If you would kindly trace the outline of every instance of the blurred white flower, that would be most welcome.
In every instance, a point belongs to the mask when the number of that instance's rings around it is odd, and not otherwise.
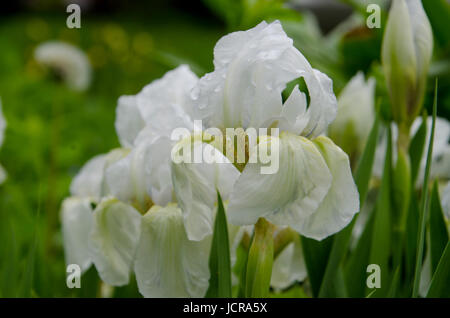
[[[357,154],[362,154],[375,117],[374,105],[375,83],[375,78],[370,78],[365,81],[363,72],[358,72],[349,82],[344,88],[338,98],[338,107],[336,119],[330,125],[328,129],[328,136],[340,146],[350,155]]]
[[[36,61],[49,68],[58,76],[61,77],[62,81],[70,88],[77,91],[83,91],[87,89],[91,82],[91,66],[87,56],[82,50],[70,44],[57,41],[49,41],[41,44],[35,49],[34,54]]]
[[[278,136],[259,136],[258,144],[249,146],[249,157],[255,156],[265,147],[270,148],[270,144],[279,144],[279,172],[272,174],[260,174],[261,163],[247,163],[241,174],[236,174],[231,168],[221,168],[234,177],[217,184],[218,178],[206,164],[172,164],[172,170],[176,197],[186,216],[186,228],[190,239],[198,239],[212,230],[215,191],[210,191],[224,185],[227,191],[232,179],[238,176],[237,181],[232,185],[227,212],[229,221],[237,225],[253,225],[261,216],[278,226],[289,226],[303,235],[320,240],[340,230],[348,224],[359,209],[359,200],[357,190],[351,174],[348,156],[328,138],[321,135],[336,116],[337,103],[332,87],[332,81],[324,74],[312,68],[304,57],[293,45],[292,39],[288,38],[279,22],[269,24],[262,22],[251,30],[231,33],[219,40],[214,49],[214,71],[202,77],[192,91],[194,119],[201,119],[206,127],[231,128],[260,128],[277,127],[283,132]],[[301,77],[305,80],[311,101],[308,106],[306,95],[296,86],[287,100],[283,103],[281,94],[287,83]],[[229,164],[217,164],[224,167]]]
[[[270,285],[276,290],[282,290],[290,286],[296,282],[302,282],[306,278],[307,274],[306,267],[303,256],[303,252],[299,235],[293,241],[287,245],[274,261],[273,265]]]
[[[430,173],[430,178],[450,179],[450,122],[444,118],[436,117],[436,123],[432,157],[432,163]],[[373,170],[373,175],[379,179],[382,175],[385,155],[387,138],[387,132],[383,130],[380,142],[377,146]],[[422,185],[426,163],[426,159],[428,151],[428,144],[431,132],[432,118],[430,115],[427,119],[427,131],[424,148],[417,178],[416,187],[420,187]],[[393,142],[393,160],[396,162],[398,130],[396,125],[392,123],[391,127]],[[412,139],[422,123],[422,117],[417,117],[411,126],[410,135]]]
[[[0,148],[3,143],[4,139],[4,136],[7,124],[6,125],[6,120],[3,115],[1,99],[0,100]],[[5,180],[7,178],[7,174],[3,167],[0,164],[0,184],[2,184]]]
[[[421,0],[394,0],[392,3],[382,45],[382,62],[387,84],[391,99],[392,113],[395,120],[400,124],[405,124],[407,128],[417,116],[423,103],[428,70],[432,55],[433,45],[433,37],[430,23],[422,6]]]

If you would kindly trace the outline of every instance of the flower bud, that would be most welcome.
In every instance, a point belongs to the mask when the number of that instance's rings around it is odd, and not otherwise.
[[[433,46],[433,38],[430,24],[420,0],[395,0],[392,3],[382,45],[382,62],[392,105],[392,114],[395,121],[401,126],[409,128],[414,119],[420,111],[423,101],[429,64],[431,59]]]

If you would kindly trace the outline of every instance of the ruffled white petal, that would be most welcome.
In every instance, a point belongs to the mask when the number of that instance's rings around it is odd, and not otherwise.
[[[152,135],[145,138],[140,136],[148,130],[144,129],[139,135],[136,140],[142,140],[132,150],[127,156],[108,167],[106,174],[106,182],[112,195],[125,202],[132,204],[142,212],[145,213],[153,202],[160,205],[166,204],[172,200],[172,189],[170,171],[170,164],[171,142],[168,137]]]
[[[299,237],[298,237],[287,246],[283,250],[274,261],[272,269],[271,283],[269,284],[276,290],[282,290],[290,286],[294,283],[303,281],[307,277],[306,267],[303,256],[302,246]]]
[[[83,272],[88,269],[92,262],[89,254],[88,243],[89,234],[92,228],[93,218],[93,207],[92,207],[90,198],[69,197],[63,201],[60,216],[61,219],[66,265],[73,264],[77,264]]]
[[[98,155],[89,160],[81,169],[79,173],[73,178],[70,188],[70,192],[72,196],[86,197],[90,197],[98,202],[103,196],[110,194],[110,191],[105,181],[105,172],[108,167],[115,162],[125,156],[128,152],[128,150],[119,148],[112,150],[106,154]]]
[[[309,121],[308,117],[306,116],[307,106],[307,101],[305,93],[300,91],[297,84],[284,104],[282,109],[280,121],[278,126],[281,131],[290,131],[299,134],[304,130]]]
[[[102,280],[106,283],[113,286],[121,286],[129,283],[129,276],[136,249],[140,234],[141,215],[131,206],[110,197],[103,200],[97,207],[94,212],[94,216],[92,230],[89,237],[89,252],[92,260]]]
[[[137,100],[136,96],[121,96],[118,101],[116,112],[115,128],[120,142],[123,147],[130,148],[132,147],[136,138],[141,130],[145,127],[145,123],[138,108],[137,104]]]
[[[215,70],[201,78],[191,95],[196,106],[196,119],[203,119],[206,126],[224,128],[251,127],[256,128],[267,127],[280,118],[292,120],[282,116],[283,106],[281,94],[287,83],[300,77],[304,77],[311,97],[311,104],[306,114],[303,100],[293,96],[298,105],[298,109],[288,104],[289,110],[284,112],[295,114],[294,118],[302,123],[306,120],[307,124],[289,123],[295,128],[307,126],[307,134],[317,135],[321,133],[335,116],[336,108],[336,103],[330,79],[318,71],[313,69],[305,58],[293,45],[293,41],[285,34],[280,23],[277,21],[270,24],[263,22],[253,29],[231,33],[218,41],[214,51],[214,60]]]
[[[189,241],[184,226],[182,212],[176,205],[171,204],[165,207],[153,206],[142,219],[141,236],[136,254],[135,269],[136,277],[140,293],[145,297],[203,297],[207,291],[209,279],[209,267],[208,267],[210,244],[209,238],[199,241]]]
[[[323,133],[331,122],[335,119],[337,111],[337,102],[335,94],[334,95],[332,80],[325,74],[317,70],[313,69],[313,71],[304,74],[304,78],[307,85],[310,97],[310,104],[306,114],[308,121],[306,128],[301,133],[302,135],[311,138],[318,136]]]
[[[106,171],[106,182],[113,196],[124,202],[131,204],[137,208],[142,212],[146,211],[150,202],[150,197],[146,188],[146,178],[148,175],[144,169],[147,159],[150,155],[146,147],[138,147],[134,149],[125,157],[111,165]]]
[[[185,162],[177,163],[172,162],[172,176],[175,194],[179,205],[183,212],[187,234],[190,240],[201,240],[206,236],[212,234],[214,219],[216,210],[217,194],[217,190],[221,195],[223,201],[227,199],[235,181],[239,177],[239,172],[233,164],[219,151],[212,146],[197,140],[191,144],[190,139],[186,139],[177,144],[179,150],[183,149],[185,155],[194,159],[193,154],[197,151],[203,153],[210,153],[214,155],[220,163],[207,163],[204,159],[202,163],[189,163]],[[187,143],[187,147],[182,147],[183,143]]]
[[[136,96],[138,108],[145,123],[151,127],[158,135],[169,136],[175,128],[185,127],[193,130],[192,111],[189,95],[191,90],[198,81],[197,76],[191,71],[187,65],[182,65],[168,72],[160,79],[156,80],[144,87],[140,93]]]
[[[359,210],[359,196],[356,185],[353,179],[348,156],[327,137],[320,136],[314,140],[314,143],[320,151],[328,166],[333,178],[331,186],[327,194],[315,212],[306,218],[302,224],[295,224],[289,225],[303,235],[317,240],[321,240],[343,229],[351,221],[353,217]]]
[[[254,28],[247,31],[235,32],[225,36],[218,41],[214,50],[214,60],[215,70],[201,78],[198,85],[194,91],[193,96],[198,106],[197,110],[200,117],[206,121],[206,125],[221,128],[244,127],[253,127],[257,128],[268,118],[278,115],[281,109],[281,93],[286,83],[294,79],[300,75],[299,71],[292,67],[281,70],[281,63],[288,63],[286,52],[293,49],[292,40],[286,36],[279,22],[269,24],[263,22]]]
[[[283,226],[285,225],[293,227],[304,222],[305,218],[315,211],[327,193],[331,185],[332,177],[326,164],[321,154],[313,143],[306,138],[288,133],[281,133],[280,138],[274,137],[261,137],[258,146],[251,152],[250,160],[235,185],[230,198],[227,212],[229,221],[237,225],[255,224],[259,217],[266,217],[275,224]],[[251,163],[252,157],[255,157],[265,143],[269,149],[274,142],[279,142],[279,170],[273,174],[261,174],[261,162]],[[277,151],[275,146],[272,151]]]
[[[98,155],[87,161],[85,165],[81,169],[79,173],[75,176],[71,184],[70,188],[70,192],[72,196],[86,197],[92,197],[96,199],[100,198],[102,194],[102,185],[104,172],[104,168],[106,161],[106,154],[101,154],[103,155]]]

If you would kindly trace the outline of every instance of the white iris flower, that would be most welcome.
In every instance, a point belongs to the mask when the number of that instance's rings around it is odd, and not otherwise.
[[[293,42],[284,32],[279,21],[269,24],[262,22],[251,30],[231,33],[219,40],[214,49],[214,71],[202,77],[194,87],[191,96],[195,119],[201,119],[205,127],[232,128],[258,128],[278,127],[281,132],[279,136],[259,136],[257,142],[249,147],[249,162],[238,176],[230,194],[227,212],[228,220],[235,225],[254,225],[261,216],[280,226],[289,226],[305,236],[320,240],[339,231],[347,225],[359,209],[358,193],[351,174],[348,156],[327,137],[321,136],[336,116],[337,103],[332,87],[332,81],[324,74],[312,68],[303,55],[293,46]],[[191,164],[172,164],[175,194],[185,216],[188,237],[197,240],[212,232],[215,190],[232,181],[236,173],[224,181],[205,163]],[[262,163],[251,163],[251,158],[269,144],[278,144],[279,171],[273,174],[260,174]],[[309,91],[309,97],[296,86],[283,104],[282,93],[288,83],[299,78],[303,78]],[[229,172],[233,171],[231,164],[216,164]]]
[[[94,158],[85,165],[71,185],[71,198],[65,200],[62,209],[62,220],[67,263],[81,264],[84,270],[93,262],[102,280],[110,285],[119,286],[129,283],[131,271],[135,272],[139,290],[145,297],[203,297],[208,287],[209,275],[208,262],[211,236],[217,205],[217,190],[225,202],[228,219],[236,225],[252,225],[262,216],[277,225],[289,226],[304,235],[320,240],[344,228],[359,209],[358,193],[351,174],[348,156],[328,138],[321,135],[335,116],[337,105],[330,78],[314,69],[286,36],[279,22],[268,24],[264,22],[251,30],[233,33],[221,39],[215,47],[215,70],[200,79],[185,66],[181,66],[148,85],[138,95],[121,97],[117,106],[116,129],[122,148]],[[248,146],[249,162],[238,169],[214,142],[204,142],[204,134],[180,141],[172,140],[172,132],[179,127],[191,131],[207,127],[230,128],[254,128],[277,127],[283,132],[278,136],[261,136]],[[279,289],[293,281],[303,279],[304,273],[298,265],[298,242],[293,242],[279,257],[287,262],[289,268],[275,265],[273,285]],[[279,143],[279,172],[272,174],[260,175],[261,163],[250,160],[257,150],[271,143]],[[195,152],[198,146],[205,149],[222,163],[172,163],[173,147],[188,142],[188,152]],[[284,104],[281,95],[287,83],[302,77],[307,84],[310,99],[296,86]],[[239,228],[229,224],[230,245],[234,251],[242,233]],[[203,126],[199,127],[195,120],[202,120]]]
[[[200,241],[189,241],[185,228],[183,214],[174,200],[170,166],[172,142],[169,137],[173,129],[180,126],[193,129],[193,125],[185,102],[191,89],[198,79],[186,66],[181,66],[147,86],[136,96],[121,96],[117,107],[116,128],[122,148],[114,150],[108,154],[95,157],[88,162],[74,179],[71,186],[71,197],[63,202],[62,217],[66,262],[79,264],[85,271],[93,262],[102,280],[109,285],[118,286],[128,284],[131,274],[134,270],[140,293],[146,297],[204,297],[209,284],[209,271],[208,264],[211,236],[206,236]],[[240,237],[237,228],[230,225],[230,239],[235,249],[234,237]]]
[[[49,41],[41,44],[34,50],[34,56],[37,61],[55,72],[69,88],[79,91],[84,91],[89,87],[91,80],[91,65],[85,53],[78,48],[70,44],[57,41]]]

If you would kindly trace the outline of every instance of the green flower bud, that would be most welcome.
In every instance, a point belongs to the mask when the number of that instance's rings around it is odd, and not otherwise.
[[[402,127],[409,128],[414,119],[419,113],[422,107],[426,83],[427,74],[432,54],[433,44],[433,38],[430,24],[420,0],[395,0],[392,3],[382,45],[382,62],[391,101],[393,119]]]

